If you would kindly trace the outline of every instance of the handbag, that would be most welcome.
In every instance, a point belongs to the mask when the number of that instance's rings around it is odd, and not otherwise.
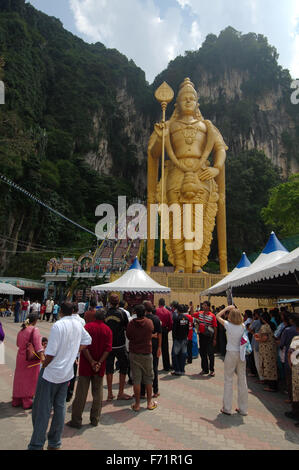
[[[240,357],[241,361],[245,361],[246,357],[252,353],[252,347],[249,340],[247,331],[245,329],[244,331],[240,341]]]
[[[210,326],[205,325],[205,329],[203,333],[202,333],[203,335],[208,337],[211,338],[214,336],[214,328]]]
[[[33,332],[34,332],[34,328],[33,327],[29,340],[26,345],[26,360],[30,362],[33,361],[40,360],[40,358],[36,352],[34,346],[32,342]]]
[[[204,331],[200,334],[202,334],[207,337],[212,338],[214,335],[214,328],[210,326],[208,326],[205,322],[204,320]]]

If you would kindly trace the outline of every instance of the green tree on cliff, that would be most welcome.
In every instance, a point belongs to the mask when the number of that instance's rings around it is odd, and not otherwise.
[[[289,177],[288,181],[277,186],[270,190],[270,198],[267,207],[262,208],[261,215],[263,220],[268,227],[278,232],[280,236],[286,237],[299,234],[299,220],[298,216],[299,200],[299,172]]]

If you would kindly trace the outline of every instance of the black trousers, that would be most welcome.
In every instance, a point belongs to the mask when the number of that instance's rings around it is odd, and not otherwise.
[[[156,394],[158,393],[158,368],[159,358],[157,357],[158,341],[158,340],[153,339],[152,341],[152,345],[153,365],[154,378],[153,383],[153,393]],[[142,382],[141,387],[141,396],[145,396],[146,394],[145,390],[145,386]]]
[[[162,358],[163,368],[165,371],[169,371],[170,369],[170,359],[169,352],[168,333],[168,329],[163,327],[162,328],[162,346],[161,344]]]
[[[78,366],[76,361],[75,360],[73,367],[74,372],[74,376],[70,381],[68,387],[67,394],[67,398],[71,398],[73,394],[76,378]]]
[[[226,355],[226,346],[227,342],[225,329],[220,323],[218,326],[217,332],[218,350],[222,357]]]
[[[188,340],[187,343],[187,360],[188,364],[191,364],[192,362],[193,357],[192,352],[192,340]]]
[[[213,337],[211,338],[207,336],[200,334],[200,347],[201,365],[202,369],[205,373],[214,372],[214,356]]]

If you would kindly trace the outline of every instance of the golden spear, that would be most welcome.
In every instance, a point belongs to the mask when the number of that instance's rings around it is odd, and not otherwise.
[[[163,214],[164,192],[164,177],[165,155],[165,122],[166,110],[168,103],[170,103],[174,97],[174,92],[170,86],[164,81],[161,86],[156,90],[155,94],[155,98],[160,102],[162,109],[162,151],[161,174],[161,208],[160,231],[160,260],[159,267],[164,267],[163,260]]]

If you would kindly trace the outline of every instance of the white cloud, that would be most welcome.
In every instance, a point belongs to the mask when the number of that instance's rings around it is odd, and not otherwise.
[[[298,0],[286,0],[273,4],[273,0],[213,0],[209,2],[203,0],[69,0],[78,31],[90,42],[101,41],[108,47],[117,49],[131,59],[146,72],[147,81],[152,82],[155,76],[167,67],[168,62],[186,50],[194,50],[199,48],[208,33],[218,34],[229,25],[243,33],[254,32],[267,36],[270,44],[276,47],[280,56],[279,62],[282,66],[290,69],[293,76],[298,75],[299,34],[296,30],[296,20],[299,16],[299,7]]]
[[[185,50],[179,35],[183,22],[179,8],[169,8],[162,19],[159,9],[153,0],[142,1],[138,0],[129,0],[123,1],[113,0],[69,0],[73,12],[78,30],[85,35],[92,42],[101,41],[109,48],[116,48],[130,58],[145,71],[148,81],[153,81],[154,77],[166,67],[169,60],[173,59],[178,53]]]
[[[177,0],[177,3],[183,8],[186,6],[190,6],[190,0]]]
[[[190,37],[191,36],[193,43],[193,47],[194,49],[198,49],[200,46],[202,42],[202,35],[199,29],[199,26],[197,22],[195,21],[192,22]]]

